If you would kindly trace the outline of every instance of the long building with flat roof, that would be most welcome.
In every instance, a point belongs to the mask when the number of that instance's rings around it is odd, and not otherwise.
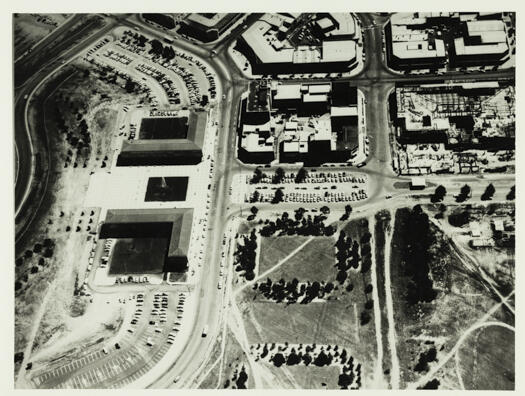
[[[225,32],[237,21],[241,18],[243,14],[235,13],[191,13],[181,24],[178,33],[187,35],[195,38],[203,42],[210,42],[216,40]]]

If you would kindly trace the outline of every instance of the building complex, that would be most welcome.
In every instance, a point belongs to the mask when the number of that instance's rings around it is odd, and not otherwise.
[[[246,163],[269,163],[275,160],[281,163],[303,162],[309,164],[318,164],[326,162],[346,162],[354,156],[359,143],[359,134],[363,124],[363,100],[356,87],[352,87],[347,83],[299,83],[283,84],[276,81],[268,83],[264,80],[252,84],[249,95],[242,101],[241,124],[239,130],[239,159]]]
[[[237,41],[236,49],[246,56],[252,67],[252,73],[259,75],[272,74],[331,72],[347,72],[357,67],[361,53],[361,35],[358,23],[350,13],[337,13],[329,14],[325,13],[309,14],[279,13],[277,14],[266,14],[246,30]]]
[[[510,57],[509,21],[504,20],[503,13],[435,12],[417,13],[397,13],[393,15],[385,26],[386,52],[388,63],[391,68],[399,70],[422,69],[436,70],[447,67],[458,68],[474,66],[497,66],[506,62]]]

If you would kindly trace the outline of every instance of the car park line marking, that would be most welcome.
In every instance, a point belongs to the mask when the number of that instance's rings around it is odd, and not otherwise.
[[[95,384],[97,380],[96,381],[96,377],[93,372],[93,370],[92,372],[91,370],[87,372],[87,374],[89,378],[90,383]]]
[[[73,382],[75,386],[75,388],[77,388],[81,389],[82,387],[82,383],[80,381],[79,377],[77,376],[73,378]]]

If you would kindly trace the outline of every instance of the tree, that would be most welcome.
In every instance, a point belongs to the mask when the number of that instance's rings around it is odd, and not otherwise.
[[[491,200],[495,192],[495,189],[492,183],[488,185],[485,190],[481,197],[481,200]]]
[[[436,187],[435,191],[431,198],[431,202],[434,203],[441,202],[446,194],[446,190],[444,186],[440,185],[437,187]]]
[[[260,197],[260,194],[256,189],[252,195],[251,195],[250,199],[250,203],[258,202]]]
[[[324,206],[320,208],[320,210],[323,214],[328,215],[330,212],[330,208],[329,210],[328,206]]]
[[[509,192],[506,197],[507,200],[514,200],[515,198],[515,186],[512,186]]]
[[[14,360],[15,364],[17,363],[21,363],[23,361],[24,357],[24,353],[22,352],[16,352],[14,356]]]
[[[457,197],[456,195],[456,202],[464,202],[465,200],[471,196],[471,188],[466,184],[461,188],[460,193]]]
[[[275,204],[279,203],[283,201],[284,194],[282,190],[281,189],[277,189],[271,203],[274,204]]]
[[[155,39],[150,42],[152,48],[151,50],[153,54],[158,55],[162,55],[163,51],[163,46],[161,42],[159,40]]]
[[[302,359],[306,367],[307,366],[312,362],[312,356],[307,353],[305,354],[303,354]]]
[[[31,250],[26,250],[24,255],[26,259],[27,258],[31,258],[33,255],[33,251]]]
[[[292,351],[288,357],[286,361],[286,365],[296,365],[300,363],[301,361],[301,357],[298,356],[295,352],[296,351]]]
[[[461,227],[469,222],[470,218],[469,212],[465,210],[465,211],[460,212],[449,215],[448,220],[451,225],[455,227]]]
[[[255,216],[258,212],[258,211],[257,207],[253,206],[252,206],[250,210],[253,215]]]
[[[363,311],[361,314],[360,321],[361,325],[365,325],[370,322],[371,318],[371,316],[369,312],[367,311]]]
[[[281,183],[284,178],[285,174],[284,170],[282,168],[278,167],[275,172],[272,183],[277,184]]]
[[[125,88],[128,93],[133,93],[136,87],[136,85],[131,79],[127,79],[129,80],[126,80]]]
[[[345,205],[345,214],[349,215],[348,216],[352,213],[352,209],[351,205]]]
[[[286,361],[286,360],[283,355],[284,354],[278,353],[274,355],[274,356],[272,359],[273,364],[277,367],[279,367],[283,365]]]
[[[262,179],[263,175],[263,174],[260,168],[256,168],[252,177],[250,181],[251,184],[256,184]]]
[[[305,168],[303,167],[301,167],[298,172],[295,178],[295,182],[297,183],[301,183],[304,182],[307,176],[307,172]]]

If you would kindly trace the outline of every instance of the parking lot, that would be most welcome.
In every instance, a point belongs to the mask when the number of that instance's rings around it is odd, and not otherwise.
[[[167,353],[171,346],[176,343],[178,334],[183,325],[184,308],[187,294],[182,292],[177,293],[157,292],[148,294],[140,293],[134,295],[132,300],[135,304],[131,317],[126,318],[117,336],[112,340],[101,343],[89,351],[73,360],[66,363],[58,364],[52,369],[33,374],[32,381],[36,388],[48,389],[120,388],[139,378],[154,366]]]

